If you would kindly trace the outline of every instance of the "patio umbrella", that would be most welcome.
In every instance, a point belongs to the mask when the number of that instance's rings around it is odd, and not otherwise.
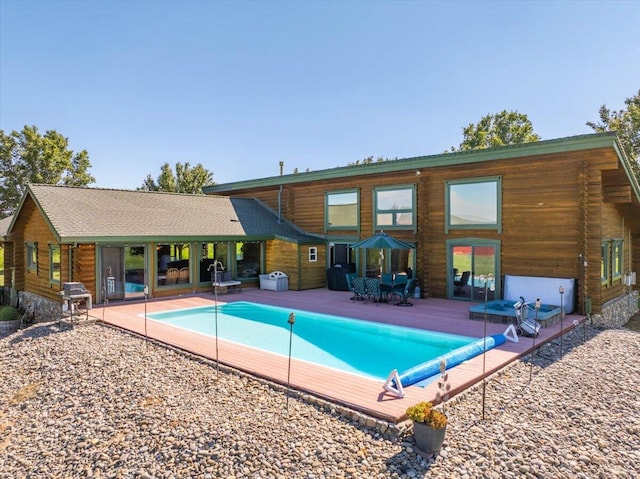
[[[370,237],[351,245],[352,248],[362,248],[397,249],[414,249],[414,247],[410,244],[395,238],[384,232],[379,232]]]
[[[380,274],[382,276],[384,255],[382,250],[387,249],[414,249],[414,246],[393,237],[388,234],[381,231],[368,238],[351,245],[352,248],[367,249],[380,249]]]

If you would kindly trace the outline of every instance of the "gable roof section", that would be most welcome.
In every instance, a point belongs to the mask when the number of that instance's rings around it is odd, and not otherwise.
[[[456,152],[448,152],[434,155],[379,162],[363,165],[345,166],[321,170],[213,185],[202,189],[206,194],[228,194],[234,191],[299,183],[329,179],[342,178],[427,168],[446,166],[455,166],[488,161],[593,149],[600,148],[613,148],[617,154],[628,179],[635,193],[636,201],[640,201],[640,187],[634,176],[630,171],[627,160],[614,132],[605,132],[506,146]]]
[[[28,195],[33,200],[60,243],[110,241],[192,241],[208,239],[223,240],[261,240],[278,238],[296,242],[318,242],[319,238],[302,232],[288,222],[280,222],[272,210],[253,199],[236,199],[223,196],[197,195],[45,185],[29,185],[20,209]]]

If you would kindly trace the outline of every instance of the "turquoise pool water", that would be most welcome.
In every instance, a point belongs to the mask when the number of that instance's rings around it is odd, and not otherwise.
[[[217,316],[218,338],[282,355],[288,356],[290,329],[288,319],[291,312],[295,314],[292,342],[292,357],[323,366],[384,381],[394,368],[401,372],[418,364],[437,357],[470,343],[477,339],[469,337],[383,324],[298,310],[288,309],[247,302],[236,302],[218,306]],[[149,314],[147,318],[215,337],[215,306],[196,308]]]

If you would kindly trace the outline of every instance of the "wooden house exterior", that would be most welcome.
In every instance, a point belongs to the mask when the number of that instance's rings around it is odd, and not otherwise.
[[[479,280],[494,276],[496,291],[490,294],[500,298],[503,276],[512,275],[575,279],[577,312],[600,314],[608,303],[625,295],[631,287],[624,283],[640,266],[640,189],[614,134],[605,133],[481,150],[451,153],[330,169],[212,186],[205,192],[259,199],[303,230],[326,237],[327,268],[333,263],[332,245],[349,245],[382,230],[415,246],[415,257],[409,257],[407,267],[414,269],[424,296],[481,301],[483,290]],[[378,205],[385,200],[385,192],[413,194],[412,206],[404,209],[405,221],[389,221],[393,213]],[[472,282],[469,294],[459,298],[454,284],[459,256],[471,255]],[[344,216],[334,212],[346,206],[330,204],[333,199],[338,203],[341,196],[355,198],[354,219],[336,227],[327,219],[334,216],[340,224]],[[369,274],[370,260],[363,251],[350,251],[351,259],[361,274]],[[495,207],[488,221],[473,219],[474,201],[478,208]],[[462,207],[457,204],[459,194],[467,195],[471,206]],[[455,216],[460,208],[469,215],[465,221]],[[474,198],[474,189],[487,192],[484,197]],[[389,259],[384,259],[381,267],[394,269]]]
[[[214,264],[228,272],[245,287],[258,286],[260,273],[278,270],[290,276],[290,290],[322,286],[319,280],[325,273],[324,256],[313,262],[308,261],[308,248],[323,248],[325,239],[304,233],[255,200],[233,199],[220,196],[189,195],[38,185],[29,185],[20,206],[3,237],[6,255],[5,265],[15,271],[6,284],[14,291],[23,292],[54,302],[60,302],[60,292],[65,282],[81,282],[91,293],[93,303],[141,298],[147,285],[149,297],[162,297],[188,293],[212,291],[211,271]],[[169,280],[168,270],[173,268],[180,273],[175,282]],[[163,267],[165,252],[168,257]]]
[[[257,286],[259,274],[279,270],[288,274],[290,290],[330,287],[330,271],[340,265],[361,275],[404,274],[417,277],[421,296],[473,301],[502,297],[505,275],[574,279],[576,312],[605,315],[615,303],[632,296],[632,279],[640,264],[640,188],[614,134],[601,133],[491,149],[441,154],[215,185],[206,189],[206,196],[37,185],[30,185],[2,238],[5,256],[5,286],[56,302],[63,283],[80,281],[91,291],[94,303],[143,297],[145,285],[151,298],[211,290],[210,269],[217,262],[244,286]],[[351,245],[381,230],[412,245],[413,249],[389,250],[355,249]]]

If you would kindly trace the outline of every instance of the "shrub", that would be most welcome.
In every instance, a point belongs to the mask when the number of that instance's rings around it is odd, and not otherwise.
[[[0,306],[0,321],[9,321],[18,319],[18,311],[15,307],[9,306]]]

